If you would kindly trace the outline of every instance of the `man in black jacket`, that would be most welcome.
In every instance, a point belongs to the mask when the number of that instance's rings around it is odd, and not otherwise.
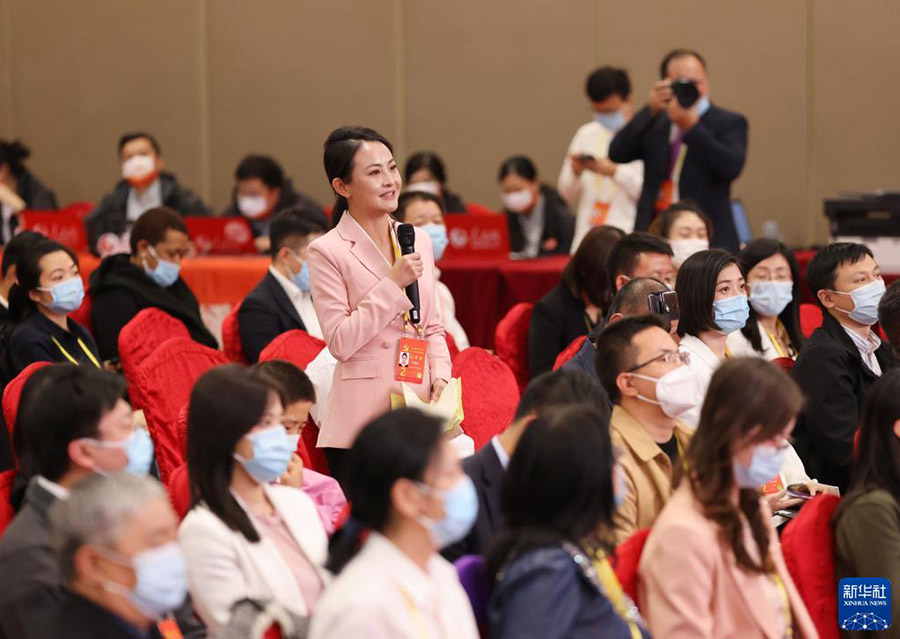
[[[694,200],[713,222],[716,231],[711,245],[736,251],[739,245],[730,204],[730,184],[741,174],[746,156],[748,125],[745,117],[711,104],[708,97],[708,80],[705,60],[695,51],[679,49],[669,53],[661,62],[660,79],[651,90],[648,104],[616,135],[609,147],[609,158],[617,164],[641,159],[644,163],[644,182],[638,206],[635,230],[647,230],[655,215],[680,198]],[[672,82],[685,79],[693,81],[699,95],[690,107],[683,107],[673,95]]]
[[[463,469],[475,485],[479,501],[478,516],[472,529],[462,541],[443,550],[442,554],[451,561],[468,554],[486,554],[495,535],[502,527],[503,521],[501,505],[501,484],[510,460],[529,423],[536,417],[540,417],[553,408],[574,404],[586,404],[600,411],[608,422],[611,408],[606,395],[598,381],[580,372],[559,370],[541,375],[531,381],[526,388],[521,398],[511,424],[472,456],[462,460]]]
[[[318,338],[323,338],[311,297],[309,275],[306,259],[309,243],[327,231],[325,217],[312,207],[297,206],[277,212],[273,220],[270,229],[272,263],[266,276],[247,296],[241,303],[238,313],[238,330],[244,355],[251,364],[257,362],[261,351],[277,336],[290,330],[301,329]]]
[[[138,312],[146,308],[158,308],[179,320],[186,326],[192,339],[211,348],[218,348],[218,342],[203,323],[198,302],[189,287],[180,277],[180,265],[189,248],[188,233],[181,216],[171,208],[159,207],[145,212],[134,225],[129,238],[131,253],[108,256],[90,276],[90,291],[92,299],[91,319],[101,357],[105,360],[118,356],[118,337],[121,330]]]
[[[118,252],[123,246],[123,236],[143,213],[149,209],[164,206],[174,210],[183,216],[209,216],[213,213],[198,196],[180,185],[174,175],[162,171],[164,165],[159,144],[153,136],[146,132],[125,134],[119,141],[118,149],[123,178],[89,215],[85,220],[89,249],[96,254],[103,255]]]
[[[823,323],[804,344],[791,374],[805,394],[807,401],[793,431],[794,447],[804,463],[808,475],[823,483],[838,486],[842,492],[848,489],[853,463],[854,437],[858,427],[863,400],[867,390],[883,373],[896,364],[891,347],[882,341],[872,327],[878,321],[878,305],[886,289],[879,268],[867,246],[853,243],[834,243],[820,250],[810,262],[807,271],[807,281],[823,312]]]

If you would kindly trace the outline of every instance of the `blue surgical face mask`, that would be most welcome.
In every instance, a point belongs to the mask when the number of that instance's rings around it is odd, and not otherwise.
[[[623,111],[616,111],[609,113],[603,113],[595,112],[594,116],[594,120],[601,125],[612,132],[618,132],[625,124],[625,117]]]
[[[154,269],[150,269],[147,264],[146,259],[142,259],[145,272],[156,284],[164,288],[167,288],[172,285],[178,280],[180,272],[180,264],[162,259],[158,255],[153,246],[148,246],[149,250],[157,261],[157,267]]]
[[[726,335],[739,330],[744,327],[749,316],[749,307],[746,295],[736,295],[731,297],[714,301],[715,323],[721,333]]]
[[[109,549],[101,548],[101,553],[111,560],[134,569],[136,581],[132,590],[113,581],[105,581],[103,585],[106,590],[125,597],[143,614],[150,619],[157,620],[181,606],[185,599],[188,591],[187,566],[182,550],[177,542],[171,542],[137,553],[130,558]]]
[[[92,439],[85,440],[96,446],[106,448],[119,448],[125,451],[127,464],[123,470],[129,473],[137,475],[144,475],[148,474],[153,461],[154,449],[152,441],[147,431],[142,428],[136,428],[129,437],[121,441],[104,441]],[[104,475],[111,471],[97,468],[96,472]]]
[[[698,114],[701,117],[707,112],[710,107],[710,101],[708,96],[702,96],[698,100],[696,105]]]
[[[301,269],[298,273],[291,272],[291,280],[302,292],[310,292],[311,288],[310,278],[308,265],[307,261],[303,261]],[[299,255],[296,259],[300,260]]]
[[[296,449],[282,424],[250,433],[246,436],[252,445],[253,453],[253,459],[247,459],[235,452],[234,456],[258,483],[269,483],[281,476],[287,471],[292,455]]]
[[[420,521],[428,530],[436,546],[440,549],[444,548],[463,539],[471,529],[477,516],[479,507],[477,494],[474,485],[468,475],[463,475],[452,488],[445,491],[439,491],[425,484],[418,484],[420,490],[442,501],[445,515],[442,520],[433,520],[423,517]]]
[[[758,315],[766,317],[778,316],[793,299],[793,281],[756,281],[750,283],[750,303]]]
[[[851,312],[835,307],[839,311],[847,314],[853,320],[862,325],[870,326],[878,322],[878,306],[886,290],[884,280],[879,278],[848,293],[841,291],[832,291],[836,293],[851,296],[855,306]]]
[[[446,226],[442,224],[433,223],[429,223],[419,227],[428,234],[432,241],[433,247],[434,260],[437,261],[441,259],[448,244],[448,238]]]
[[[75,311],[79,309],[83,301],[85,295],[83,282],[80,276],[76,276],[68,280],[58,283],[51,287],[41,287],[36,290],[50,292],[52,296],[52,301],[48,303],[40,302],[52,312],[60,314],[67,314]]]
[[[741,488],[750,489],[757,489],[778,476],[784,460],[785,449],[768,444],[759,444],[754,450],[749,467],[745,466],[736,461],[733,462],[733,466],[736,482]]]

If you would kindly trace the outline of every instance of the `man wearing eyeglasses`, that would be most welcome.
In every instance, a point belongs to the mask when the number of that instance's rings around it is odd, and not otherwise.
[[[652,525],[672,492],[672,478],[675,470],[681,463],[691,437],[691,429],[677,418],[699,402],[703,389],[693,370],[687,366],[688,355],[677,350],[677,345],[665,328],[661,317],[642,315],[623,319],[611,325],[600,335],[597,346],[598,374],[614,405],[610,423],[612,441],[619,453],[617,468],[620,495],[624,495],[614,515],[616,544],[623,542],[635,531]]]

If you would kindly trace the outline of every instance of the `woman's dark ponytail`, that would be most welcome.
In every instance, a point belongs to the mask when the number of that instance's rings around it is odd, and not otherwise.
[[[350,182],[352,174],[354,157],[363,142],[380,142],[393,153],[392,144],[381,134],[370,128],[355,126],[339,127],[330,133],[324,144],[324,168],[330,185],[336,177],[346,183]],[[337,197],[331,216],[332,229],[338,224],[344,212],[348,210],[348,201],[342,196],[336,193]]]

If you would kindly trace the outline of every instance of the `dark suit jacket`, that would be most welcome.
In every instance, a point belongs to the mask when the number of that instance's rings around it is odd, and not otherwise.
[[[864,364],[857,348],[838,321],[826,312],[822,324],[804,344],[791,373],[806,397],[806,405],[798,419],[793,433],[794,447],[803,461],[808,475],[823,483],[838,486],[844,494],[848,488],[853,462],[854,435],[858,427],[862,404],[866,391],[878,378]],[[883,342],[875,353],[883,373],[896,364],[889,345]]]
[[[743,170],[747,150],[748,122],[742,115],[711,105],[693,128],[685,134],[683,141],[687,148],[679,180],[679,194],[681,198],[694,200],[713,221],[715,232],[710,245],[736,251],[739,245],[730,205],[730,186]],[[655,215],[654,206],[657,200],[660,186],[669,175],[671,122],[665,112],[652,116],[649,107],[645,107],[612,139],[608,155],[612,161],[620,163],[642,160],[644,164],[644,178],[642,191],[638,204],[635,231],[646,231]]]
[[[551,370],[557,356],[576,338],[588,334],[589,326],[584,303],[573,295],[564,282],[560,282],[535,304],[532,313],[529,331],[529,365],[532,378],[540,374]]]
[[[53,341],[54,337],[80,365],[95,365],[79,343],[79,339],[98,361],[101,359],[96,343],[89,333],[73,319],[68,318],[67,323],[69,330],[64,330],[36,310],[31,315],[18,324],[12,334],[7,355],[10,375],[14,377],[30,364],[39,361],[65,363],[70,361]]]
[[[127,200],[131,188],[126,180],[120,180],[111,193],[107,194],[85,220],[89,249],[96,254],[98,239],[105,233],[121,235],[131,227],[127,219]],[[197,195],[180,185],[174,175],[162,171],[159,176],[161,187],[162,205],[172,208],[184,217],[195,216],[211,216],[212,212]]]
[[[72,633],[38,635],[26,633],[25,629],[35,627],[35,621],[49,616],[65,605],[67,596],[62,573],[58,565],[50,543],[48,512],[56,498],[39,484],[35,477],[28,486],[24,505],[5,532],[0,543],[0,575],[5,575],[0,581],[0,639],[19,639],[25,637],[103,637],[119,635],[92,634],[80,635]],[[186,639],[206,637],[205,628],[194,618],[192,605],[189,600],[174,614]]]
[[[557,254],[569,254],[574,235],[575,219],[564,201],[556,190],[542,184],[540,190],[545,199],[544,212],[544,226],[540,244],[554,237],[557,241],[557,247],[549,251],[540,250],[540,255]],[[521,252],[525,247],[525,239],[521,224],[521,215],[506,211],[509,228],[511,252]]]
[[[296,309],[281,285],[269,271],[264,278],[247,296],[241,303],[238,313],[239,334],[245,357],[252,363],[257,362],[261,351],[277,336],[287,331],[295,329],[307,330]]]
[[[26,210],[55,210],[59,208],[56,197],[54,192],[45,185],[26,169],[21,175],[16,176],[17,182],[17,193],[25,202],[26,206]]]
[[[502,526],[501,499],[501,485],[505,472],[492,443],[488,442],[475,454],[463,460],[463,470],[470,478],[475,486],[479,502],[479,512],[474,526],[462,541],[445,549],[441,555],[452,561],[464,555],[470,554],[485,555],[495,535]]]

